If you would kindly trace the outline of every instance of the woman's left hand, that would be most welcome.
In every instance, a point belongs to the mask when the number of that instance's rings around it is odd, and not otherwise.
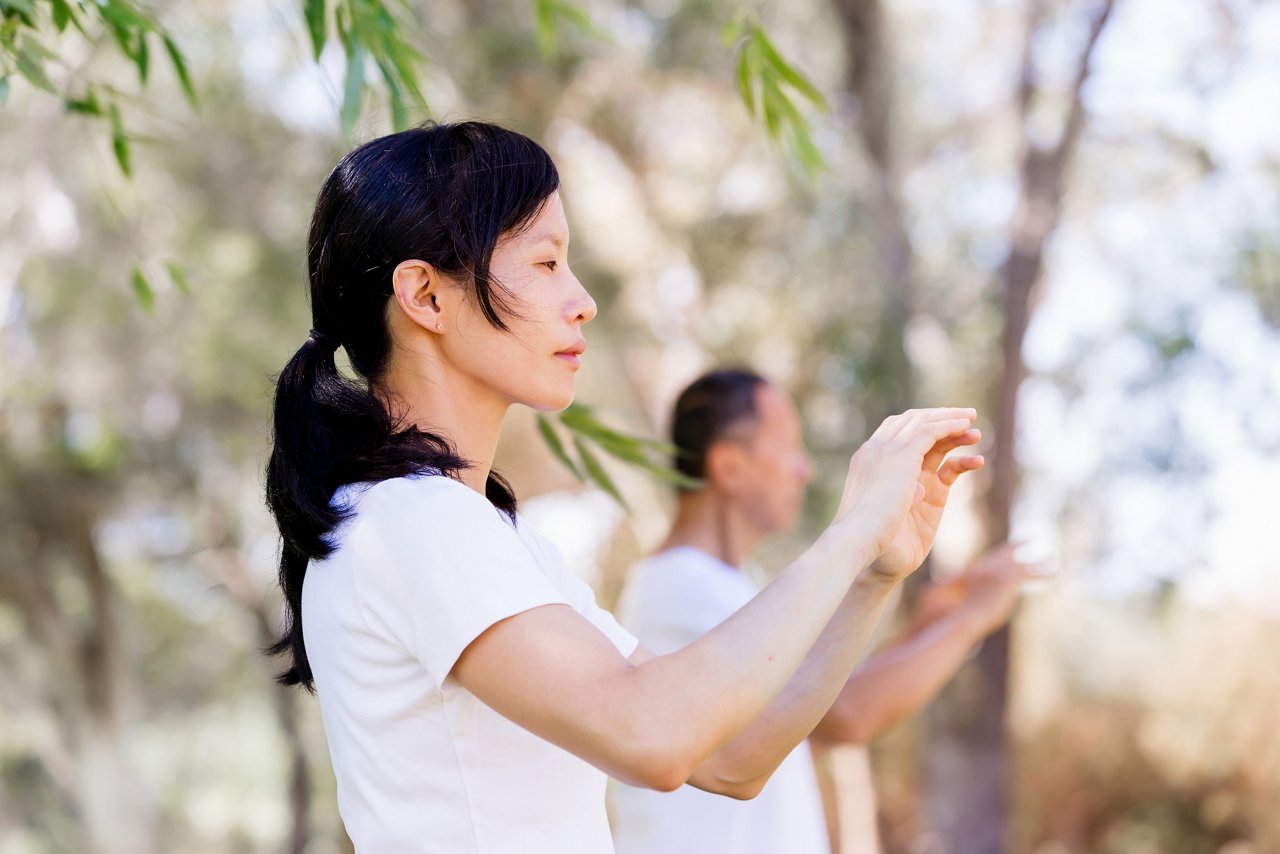
[[[975,428],[957,436],[947,438],[936,444],[924,458],[918,480],[917,498],[893,540],[868,571],[895,579],[904,578],[919,567],[930,550],[945,508],[950,489],[961,474],[979,469],[984,463],[983,457],[972,455],[949,457],[945,456],[955,448],[977,444],[981,438],[980,431]]]

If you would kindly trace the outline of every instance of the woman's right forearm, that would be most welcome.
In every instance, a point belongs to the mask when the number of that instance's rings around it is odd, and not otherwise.
[[[847,596],[856,578],[876,557],[873,538],[845,525],[830,527],[817,542],[744,607],[702,637],[680,651],[652,659],[635,668],[631,675],[651,727],[670,739],[667,746],[690,771],[753,722],[785,690]]]

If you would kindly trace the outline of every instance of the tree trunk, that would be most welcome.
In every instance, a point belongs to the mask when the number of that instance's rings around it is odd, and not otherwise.
[[[977,655],[929,711],[930,743],[928,759],[927,825],[943,843],[947,854],[998,854],[1006,849],[1005,829],[1007,816],[1006,716],[1009,663],[1009,630],[1005,628],[988,638]],[[1018,392],[1026,371],[1022,351],[1047,242],[1061,220],[1064,178],[1081,133],[1085,118],[1081,93],[1088,76],[1093,52],[1112,9],[1112,0],[1102,0],[1080,57],[1062,134],[1051,148],[1039,148],[1024,136],[1018,208],[1011,228],[1010,253],[1000,272],[1003,294],[1004,328],[1002,338],[1003,369],[996,392],[996,441],[991,466],[991,486],[983,498],[989,543],[1007,541],[1017,482],[1016,443]],[[1035,93],[1031,45],[1044,16],[1041,3],[1033,3],[1028,18],[1019,103],[1024,130]]]
[[[97,518],[91,477],[44,460],[35,471],[23,471],[14,460],[0,460],[2,467],[16,473],[11,482],[22,499],[7,509],[13,511],[3,531],[11,549],[0,553],[0,599],[18,610],[58,679],[49,686],[71,770],[51,775],[71,798],[81,818],[88,850],[102,854],[147,854],[155,849],[150,805],[134,767],[128,743],[129,722],[136,695],[125,659],[118,593],[97,548],[93,530]],[[72,613],[57,592],[58,579],[67,574],[80,582],[86,599],[83,613]]]
[[[883,301],[877,329],[873,360],[865,372],[872,386],[861,402],[869,425],[875,426],[885,417],[916,404],[914,371],[905,346],[905,330],[915,308],[915,287],[912,270],[912,249],[906,225],[901,193],[894,115],[893,67],[890,41],[885,28],[885,12],[879,0],[832,0],[840,22],[848,62],[845,86],[856,102],[857,132],[872,172],[870,206],[876,234]]]

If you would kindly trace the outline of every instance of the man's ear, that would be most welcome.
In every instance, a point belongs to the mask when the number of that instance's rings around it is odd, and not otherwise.
[[[726,441],[716,441],[707,449],[704,466],[707,482],[713,486],[730,492],[734,491],[741,480],[747,464],[745,449],[738,442]]]
[[[453,295],[449,287],[450,281],[429,264],[421,260],[411,259],[399,263],[392,272],[393,296],[400,311],[415,324],[430,331],[443,332],[447,325],[445,321],[446,309]]]

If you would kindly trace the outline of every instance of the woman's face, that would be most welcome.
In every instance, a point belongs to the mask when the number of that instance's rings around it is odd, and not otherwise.
[[[565,409],[574,398],[575,379],[586,344],[581,327],[596,314],[597,306],[570,269],[566,258],[570,233],[558,191],[550,196],[534,220],[519,233],[501,238],[490,261],[491,276],[510,293],[511,316],[503,315],[508,331],[496,329],[486,320],[472,296],[458,301],[441,344],[447,361],[467,378],[509,403],[520,403],[544,412]]]

